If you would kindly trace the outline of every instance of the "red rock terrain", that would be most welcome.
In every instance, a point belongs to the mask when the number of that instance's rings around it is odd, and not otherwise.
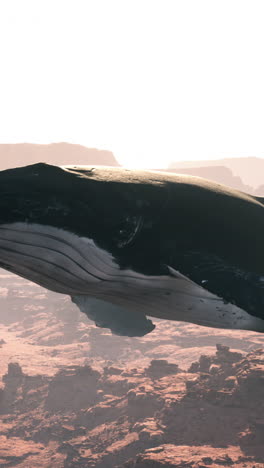
[[[1,270],[0,275],[0,374],[2,378],[0,393],[0,466],[43,467],[95,467],[104,468],[183,467],[197,468],[226,466],[264,468],[264,366],[263,335],[252,332],[221,330],[200,327],[190,324],[155,320],[156,330],[143,338],[130,338],[114,336],[106,329],[98,328],[77,310],[67,297],[49,292],[27,281]]]

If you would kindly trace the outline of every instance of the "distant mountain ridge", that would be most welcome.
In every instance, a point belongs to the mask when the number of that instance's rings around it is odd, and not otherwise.
[[[171,171],[173,169],[188,169],[192,168],[213,167],[217,166],[225,167],[231,170],[235,176],[239,176],[242,180],[243,184],[256,188],[264,184],[264,158],[252,157],[241,157],[239,158],[229,158],[214,160],[183,161],[172,161],[169,165],[167,170]]]
[[[40,162],[44,162],[56,165],[78,164],[83,165],[94,165],[119,166],[119,164],[111,151],[101,150],[94,148],[88,148],[81,145],[61,142],[63,143],[39,144],[22,143],[12,144],[0,144],[0,170],[32,164]]]
[[[181,174],[187,174],[192,175],[197,177],[201,177],[230,187],[243,192],[249,193],[253,195],[257,195],[256,191],[253,186],[247,185],[243,183],[242,179],[238,176],[234,175],[232,171],[228,168],[224,166],[207,166],[203,167],[173,168],[167,169],[167,170],[174,173]],[[264,190],[262,190],[262,195],[264,192]]]

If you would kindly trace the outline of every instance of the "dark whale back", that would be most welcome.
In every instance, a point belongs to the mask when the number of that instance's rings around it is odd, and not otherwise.
[[[126,246],[127,252],[131,251],[131,262],[136,261],[136,252],[138,245],[135,241],[140,242],[146,257],[150,251],[150,256],[154,256],[154,250],[151,240],[159,247],[158,257],[165,255],[167,261],[169,257],[178,247],[182,250],[193,250],[218,254],[225,261],[247,270],[264,275],[264,251],[263,247],[264,225],[264,213],[263,200],[202,178],[187,175],[145,171],[136,171],[119,168],[82,168],[66,167],[65,170],[77,174],[94,183],[95,193],[108,213],[120,215],[127,219],[128,226],[130,218],[142,216],[143,220],[143,227],[133,243]]]
[[[73,232],[93,238],[101,246],[109,249],[117,255],[124,266],[132,266],[141,270],[150,269],[152,273],[160,273],[160,261],[155,259],[163,255],[166,262],[176,249],[192,250],[215,253],[228,262],[257,273],[264,274],[263,264],[264,260],[263,239],[264,231],[263,200],[204,179],[187,175],[144,171],[139,171],[110,167],[70,166],[60,167],[40,163],[29,166],[0,171],[0,222],[24,221],[48,223],[53,226],[67,228]],[[151,259],[149,267],[144,266],[141,255],[136,254],[138,249]]]

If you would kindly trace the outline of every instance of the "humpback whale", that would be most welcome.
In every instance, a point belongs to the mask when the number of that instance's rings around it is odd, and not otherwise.
[[[72,166],[55,166],[43,163],[0,171],[0,266],[55,292],[70,295],[73,302],[99,326],[109,328],[113,333],[129,336],[141,336],[152,331],[155,327],[149,317],[188,322],[210,327],[264,331],[264,200],[197,177],[175,174],[110,167]]]

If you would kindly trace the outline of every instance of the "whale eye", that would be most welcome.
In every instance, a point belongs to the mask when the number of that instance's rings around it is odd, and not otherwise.
[[[119,228],[117,237],[116,242],[117,240],[117,245],[119,248],[123,248],[131,244],[135,239],[140,232],[144,223],[143,216],[126,216],[125,220],[123,222]]]

